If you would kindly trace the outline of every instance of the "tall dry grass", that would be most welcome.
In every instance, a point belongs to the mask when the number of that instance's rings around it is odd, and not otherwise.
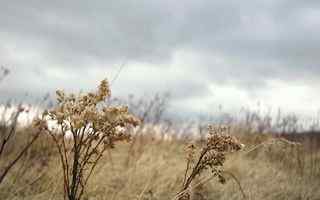
[[[172,199],[181,188],[185,170],[185,142],[178,140],[165,140],[155,139],[150,135],[144,135],[135,141],[134,145],[124,143],[117,146],[117,150],[110,150],[97,166],[84,195],[84,199],[115,199],[124,200],[128,199],[163,200]],[[261,143],[245,143],[246,147],[240,152],[229,156],[225,161],[224,168],[234,174],[240,183],[247,199],[319,199],[320,195],[318,188],[320,181],[320,172],[319,168],[320,154],[318,149],[313,149],[311,153],[307,146],[293,144],[270,137],[260,138]],[[37,141],[33,147],[0,187],[0,199],[63,199],[63,188],[58,153],[54,148],[53,143],[44,138]],[[196,187],[194,191],[194,199],[244,199],[238,184],[231,176],[226,176],[226,184],[221,185],[216,180],[212,180]],[[251,134],[247,140],[244,135],[240,141],[250,141]],[[20,130],[28,133],[31,129]],[[128,153],[131,158],[128,163]]]
[[[119,143],[115,149],[105,149],[103,157],[95,164],[95,168],[82,195],[82,199],[133,200],[171,200],[192,188],[192,194],[186,198],[195,200],[218,199],[224,200],[243,199],[298,199],[313,200],[320,199],[320,192],[317,188],[320,184],[320,154],[318,145],[313,145],[315,139],[307,137],[296,140],[287,136],[283,136],[268,134],[249,133],[245,131],[246,127],[239,129],[239,127],[228,130],[230,136],[213,137],[206,142],[203,135],[196,137],[183,137],[173,136],[169,139],[164,137],[169,131],[174,135],[173,129],[159,129],[156,123],[150,126],[142,125],[132,136],[132,140],[128,143]],[[0,199],[36,199],[43,200],[64,199],[66,187],[63,181],[65,177],[61,167],[61,152],[55,148],[56,142],[51,140],[49,134],[41,134],[23,154],[0,185]],[[15,130],[15,137],[0,161],[0,166],[15,157],[15,152],[19,152],[37,130],[32,127],[26,127]],[[200,157],[196,157],[194,165],[190,165],[186,174],[186,166],[187,162],[185,148],[191,141],[200,147]],[[227,142],[233,150],[238,150],[236,141],[233,136],[237,137],[245,146],[241,151],[237,151],[231,154],[225,154],[227,149],[214,146],[227,143],[215,143],[220,139]],[[207,173],[202,173],[206,167],[212,167],[215,179]],[[201,156],[212,150],[203,162]],[[70,137],[68,143],[73,144],[74,138]],[[67,161],[73,161],[72,156],[67,157]],[[75,155],[71,147],[70,155]],[[223,170],[215,168],[218,166],[223,167]],[[196,135],[200,133],[187,131]],[[67,172],[71,178],[73,173]],[[196,163],[202,163],[201,167]],[[160,115],[156,115],[158,120]]]

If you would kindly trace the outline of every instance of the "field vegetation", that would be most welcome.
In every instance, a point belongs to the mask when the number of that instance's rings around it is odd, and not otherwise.
[[[257,129],[252,129],[253,123],[241,124],[215,124],[208,127],[202,124],[190,125],[176,124],[163,118],[166,105],[166,97],[157,96],[149,100],[125,101],[112,100],[108,82],[103,80],[96,91],[77,95],[66,94],[62,91],[57,91],[57,102],[52,109],[47,110],[30,124],[21,126],[18,119],[21,113],[27,112],[23,105],[18,106],[9,119],[2,117],[0,129],[0,199],[53,200],[58,199],[80,200],[84,199],[111,200],[209,200],[213,199],[230,200],[235,199],[272,200],[276,199],[309,200],[320,199],[320,168],[319,135],[315,133],[289,133],[285,131],[278,133],[271,132],[262,119]]]

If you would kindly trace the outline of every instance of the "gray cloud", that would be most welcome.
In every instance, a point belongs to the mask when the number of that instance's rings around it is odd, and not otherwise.
[[[197,98],[213,95],[209,88],[210,84],[235,86],[250,93],[267,87],[270,80],[294,81],[307,82],[313,87],[319,87],[320,65],[320,44],[320,2],[316,0],[305,1],[293,0],[266,0],[251,2],[241,2],[236,0],[220,1],[203,0],[178,2],[166,0],[162,1],[134,0],[82,1],[43,1],[38,0],[23,1],[13,0],[6,2],[2,0],[0,10],[0,62],[7,66],[13,66],[14,78],[10,79],[6,86],[12,94],[22,93],[23,89],[37,93],[62,86],[71,89],[92,87],[98,78],[115,73],[122,62],[126,62],[128,67],[115,87],[121,94],[130,93],[130,90],[139,93],[169,89],[177,101],[187,98]],[[19,88],[11,83],[19,81]],[[171,70],[177,67],[181,70]],[[132,89],[125,89],[130,85]]]

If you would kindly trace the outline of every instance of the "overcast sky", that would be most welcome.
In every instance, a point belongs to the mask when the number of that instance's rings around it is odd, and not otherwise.
[[[162,0],[81,0],[74,1],[30,0],[26,1],[16,0],[0,0],[0,64],[10,69],[11,73],[0,86],[0,99],[16,98],[27,93],[32,96],[39,96],[59,88],[76,91],[93,89],[101,79],[115,77],[120,67],[124,66],[119,76],[112,86],[114,96],[125,96],[132,93],[141,95],[167,91],[171,93],[171,109],[188,113],[202,113],[216,111],[220,103],[225,110],[238,111],[241,107],[254,105],[259,101],[264,105],[282,109],[288,112],[307,113],[316,112],[320,107],[320,0],[262,0],[256,1],[222,0],[186,0],[182,1]]]

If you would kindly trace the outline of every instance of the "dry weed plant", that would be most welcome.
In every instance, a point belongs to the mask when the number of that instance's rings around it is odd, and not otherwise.
[[[220,183],[224,184],[226,182],[225,173],[223,169],[224,163],[226,159],[226,154],[232,152],[239,151],[243,145],[235,137],[225,134],[228,128],[224,126],[214,126],[210,125],[208,128],[209,134],[207,138],[205,146],[198,150],[194,144],[190,144],[187,148],[187,165],[184,177],[182,189],[175,198],[179,200],[192,200],[193,198],[192,184],[196,178],[203,174],[207,170],[211,170],[212,175],[208,178],[203,179],[193,186],[194,187],[201,185],[209,180],[214,177],[217,177]],[[195,156],[198,152],[198,157]]]
[[[4,118],[1,122],[0,133],[1,131],[0,140],[0,159],[3,159],[5,156],[5,154],[9,154],[9,149],[7,149],[9,143],[13,143],[15,139],[15,135],[17,134],[18,119],[19,117],[25,110],[22,105],[19,105],[16,111],[12,113],[8,121],[7,122]],[[22,159],[22,158],[34,143],[39,137],[41,133],[40,131],[36,131],[35,133],[31,135],[31,139],[26,142],[12,159],[7,162],[5,166],[0,166],[0,185],[4,180],[5,178],[8,174],[18,162],[18,161]]]
[[[106,150],[114,147],[115,142],[120,141],[126,141],[130,139],[130,134],[126,130],[130,127],[137,126],[140,120],[128,112],[128,108],[124,106],[109,106],[107,100],[111,97],[111,92],[107,80],[102,80],[96,93],[81,94],[77,96],[73,94],[67,95],[62,91],[56,91],[58,104],[53,110],[43,112],[42,119],[36,121],[36,126],[43,130],[46,130],[52,137],[58,149],[63,173],[64,191],[64,199],[75,200],[80,200],[83,196],[84,191],[89,179],[92,174],[94,169]],[[58,133],[47,128],[47,122],[55,121],[61,131]]]
[[[15,139],[16,131],[18,124],[18,119],[21,114],[26,111],[24,107],[20,104],[15,111],[11,113],[11,114],[8,120],[5,116],[8,110],[12,107],[9,103],[5,106],[1,117],[0,126],[0,159],[4,159],[5,155],[9,153],[8,144],[13,143]],[[13,158],[5,163],[4,166],[0,166],[0,185],[8,174],[28,150],[38,138],[41,132],[37,132],[32,135],[30,140],[25,143]],[[10,70],[2,66],[1,65],[0,72],[0,82],[3,81],[5,77],[9,75]]]

